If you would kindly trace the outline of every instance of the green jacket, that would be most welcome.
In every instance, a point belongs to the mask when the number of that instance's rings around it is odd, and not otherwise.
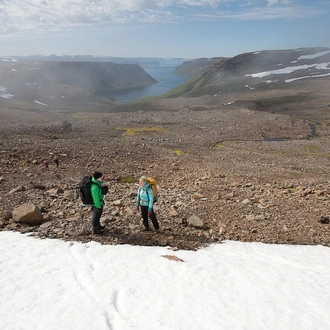
[[[91,193],[93,200],[93,206],[97,208],[102,208],[104,204],[102,190],[101,188],[103,183],[102,181],[99,181],[92,177],[91,192]]]

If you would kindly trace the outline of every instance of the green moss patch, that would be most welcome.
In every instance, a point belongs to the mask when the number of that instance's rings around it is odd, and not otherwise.
[[[309,144],[307,144],[302,147],[311,151],[318,151],[319,149],[319,147],[315,145]]]
[[[150,135],[159,134],[163,132],[164,130],[163,128],[155,127],[138,127],[132,128],[116,127],[116,130],[121,131],[123,131],[122,136],[132,136],[140,134],[143,135]]]
[[[214,142],[216,143],[212,143],[210,146],[210,148],[225,148],[225,146],[220,142]]]
[[[256,102],[256,103],[259,107],[266,108],[277,106],[280,106],[286,104],[292,103],[296,103],[303,102],[308,100],[308,96],[306,95],[293,95],[291,96],[287,96],[276,98],[272,98],[264,99],[257,101]]]
[[[122,178],[121,177],[120,182],[127,183],[134,183],[136,180],[135,179],[131,177],[126,177],[128,178]]]
[[[303,146],[303,149],[307,150],[301,153],[303,154],[307,154],[313,156],[322,156],[329,157],[330,155],[329,153],[325,153],[321,150],[319,146],[312,144],[307,144]]]
[[[183,152],[181,150],[177,149],[176,150],[175,148],[174,153],[179,156],[183,154]]]

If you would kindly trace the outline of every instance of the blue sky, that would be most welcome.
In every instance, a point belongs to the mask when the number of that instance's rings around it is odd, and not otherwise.
[[[252,0],[248,1],[236,0],[77,0],[0,0],[0,56],[25,55],[39,54],[44,55],[57,54],[132,57],[180,57],[187,58],[233,56],[246,52],[270,49],[287,49],[318,46],[330,47],[330,0]]]

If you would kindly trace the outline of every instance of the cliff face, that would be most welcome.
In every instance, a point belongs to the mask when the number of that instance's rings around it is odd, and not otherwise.
[[[80,108],[96,108],[98,107],[105,108],[110,105],[112,100],[98,97],[101,95],[119,91],[125,91],[150,85],[157,82],[137,64],[117,64],[110,62],[52,62],[20,60],[8,60],[0,62],[0,83],[2,95],[0,101],[9,107],[19,107],[32,108],[36,104],[42,108],[61,110],[70,109],[74,110],[79,102]]]
[[[42,64],[41,68],[45,76],[51,77],[51,81],[62,84],[78,86],[90,92],[95,94],[106,91],[109,92],[113,91],[126,90],[147,86],[157,82],[138,65],[136,64],[117,64],[110,62],[103,63],[93,62],[48,62]]]

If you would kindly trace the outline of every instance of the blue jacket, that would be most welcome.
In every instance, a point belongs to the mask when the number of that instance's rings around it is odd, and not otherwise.
[[[148,211],[152,211],[153,207],[154,198],[153,191],[151,185],[147,182],[145,186],[139,186],[137,194],[137,202],[136,206],[148,206]]]

